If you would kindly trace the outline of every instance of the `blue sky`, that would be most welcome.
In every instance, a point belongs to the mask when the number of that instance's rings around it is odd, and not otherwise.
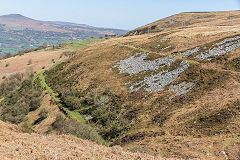
[[[93,26],[104,27],[108,27],[126,29],[130,30],[135,28],[152,22],[171,15],[182,12],[191,11],[211,11],[238,10],[240,6],[240,0],[0,0],[1,3],[0,8],[0,15],[16,13],[20,14],[36,19],[41,20],[64,21],[74,22],[82,24],[88,24]]]

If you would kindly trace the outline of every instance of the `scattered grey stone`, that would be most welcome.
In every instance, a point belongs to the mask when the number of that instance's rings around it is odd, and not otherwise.
[[[182,82],[182,83],[175,85],[171,85],[169,88],[169,92],[175,92],[177,93],[173,96],[169,98],[171,99],[175,97],[178,96],[185,94],[191,90],[195,85],[195,83],[191,83],[190,81],[190,83]]]
[[[214,58],[208,58],[205,60],[210,61]]]
[[[227,38],[220,42],[215,44],[215,45],[219,45],[217,46],[222,45],[225,44],[223,43],[235,41],[240,39],[240,36],[238,36],[231,38]]]
[[[149,60],[145,60],[149,54],[150,53],[138,53],[125,60],[122,60],[112,67],[113,68],[118,68],[121,74],[122,73],[127,73],[131,75],[137,74],[141,72],[150,71],[155,71],[167,65],[169,65],[176,61],[176,59],[172,57],[162,57],[151,61]]]
[[[206,152],[207,157],[208,156],[211,156],[211,153],[210,152]]]
[[[128,82],[124,83],[124,85],[129,85],[130,83],[131,82]]]
[[[196,58],[200,60],[206,59],[212,56],[218,56],[223,55],[227,53],[235,50],[240,47],[240,40],[237,40],[239,41],[227,43],[219,46],[217,47],[212,48],[214,49],[209,49],[209,50],[199,54],[194,58]],[[218,44],[222,44],[220,43],[222,42],[218,43]]]
[[[225,151],[222,151],[219,153],[223,154],[224,158],[227,160],[229,159]]]
[[[196,19],[209,18],[217,16],[215,15],[193,15],[192,17]]]
[[[89,115],[84,119],[87,121],[89,121],[93,119],[94,118],[90,115]]]
[[[163,35],[161,34],[153,37],[148,38],[150,39],[155,39],[163,37]]]
[[[183,26],[185,26],[189,25],[189,20],[184,20],[181,22]]]
[[[162,50],[166,50],[172,47],[172,45],[170,45],[164,48],[162,48]]]
[[[161,43],[169,41],[173,40],[171,39],[173,38],[169,38],[165,39],[161,39],[160,42]]]
[[[222,41],[212,45],[211,47],[207,47],[205,46],[201,47],[197,47],[193,49],[185,51],[185,52],[180,53],[183,57],[187,57],[195,53],[198,53],[200,50],[202,48],[202,50],[205,50],[201,52],[196,56],[194,57],[200,60],[209,59],[209,57],[216,56],[218,56],[223,55],[227,53],[235,50],[240,47],[240,36],[234,36],[236,37],[228,38],[227,38],[223,40]]]
[[[162,90],[168,85],[178,78],[179,75],[183,72],[190,66],[188,62],[186,61],[182,61],[180,65],[181,65],[180,67],[174,70],[169,72],[168,70],[164,71],[158,73],[144,78],[145,79],[141,81],[133,84],[129,89],[130,89],[130,92],[135,92],[142,88],[146,91],[151,92],[157,92]]]
[[[201,47],[197,47],[191,50],[188,50],[180,54],[184,57],[187,57],[193,54],[198,52],[200,48]]]
[[[167,22],[170,24],[175,24],[176,23],[176,19],[171,19]]]

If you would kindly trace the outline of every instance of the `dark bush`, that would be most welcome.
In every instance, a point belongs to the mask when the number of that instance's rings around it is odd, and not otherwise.
[[[64,115],[62,113],[58,113],[60,114],[57,114],[55,122],[51,125],[54,127],[52,128],[59,129],[63,127],[63,123],[65,119]]]
[[[67,107],[71,110],[75,110],[80,108],[81,107],[81,103],[77,97],[71,96],[66,96],[68,97],[64,98],[64,101]]]
[[[100,93],[94,91],[94,89],[90,87],[86,90],[73,90],[76,82],[77,74],[76,77],[71,76],[71,78],[67,75],[72,75],[72,73],[81,67],[82,63],[75,64],[70,66],[68,61],[66,61],[49,70],[45,72],[46,81],[49,86],[54,90],[54,92],[58,94],[64,106],[69,109],[80,113],[86,116],[90,116],[93,118],[88,122],[96,126],[99,130],[100,135],[107,141],[112,141],[116,140],[119,136],[123,135],[131,126],[131,122],[125,118],[127,113],[127,112],[123,104],[124,104],[126,97],[114,94],[111,88],[106,88],[106,90]],[[92,86],[96,85],[95,81]],[[58,75],[55,74],[57,71]]]
[[[48,113],[49,113],[47,109],[44,108],[40,111],[39,116],[41,119],[46,119],[48,115]]]
[[[40,107],[41,97],[41,91],[37,90],[32,83],[33,79],[32,75],[27,79],[23,80],[23,75],[21,74],[17,74],[15,75],[10,77],[5,80],[0,86],[0,98],[4,98],[3,102],[1,102],[2,104],[2,109],[0,113],[0,118],[5,121],[8,121],[12,123],[18,124],[22,122],[27,114],[30,112],[35,110]]]
[[[49,113],[47,109],[44,108],[42,109],[41,110],[38,115],[39,115],[39,118],[38,119],[34,121],[33,125],[35,125],[39,124],[45,119],[48,117],[48,113]]]
[[[5,79],[0,85],[0,97],[2,97],[2,96],[12,92],[13,91],[18,87],[19,87],[23,79],[23,74],[17,73],[19,74],[15,74]]]
[[[53,128],[60,134],[69,134],[77,136],[78,138],[90,140],[95,142],[99,144],[105,144],[105,142],[101,136],[98,133],[95,129],[88,124],[85,124],[81,122],[71,119],[64,120],[64,116],[59,114],[56,118],[56,120],[53,124]]]
[[[22,122],[24,120],[25,116],[28,112],[27,107],[26,109],[25,105],[20,103],[21,104],[16,103],[15,105],[10,105],[4,106],[1,112],[1,116],[0,114],[2,120],[11,122],[12,123],[18,124]]]
[[[26,133],[30,133],[30,134],[34,131],[31,129],[31,125],[27,122],[27,120],[28,119],[24,120],[23,125],[21,127],[22,132]]]
[[[29,97],[30,95],[30,100],[29,107],[30,111],[34,111],[40,107],[41,103],[41,92],[33,90],[30,94]]]

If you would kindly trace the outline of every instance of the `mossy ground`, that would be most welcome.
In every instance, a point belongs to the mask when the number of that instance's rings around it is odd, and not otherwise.
[[[224,65],[224,68],[230,70],[237,71],[235,72],[240,72],[240,57],[236,57],[238,58],[235,58],[226,62]]]
[[[98,42],[101,42],[105,40],[105,38],[91,38],[84,40],[80,41],[76,41],[66,42],[60,45],[60,47],[68,50],[75,51],[88,46]]]

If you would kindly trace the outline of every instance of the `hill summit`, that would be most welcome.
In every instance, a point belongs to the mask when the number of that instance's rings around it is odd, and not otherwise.
[[[0,16],[2,18],[8,18],[21,19],[30,19],[20,14],[9,14],[7,15]]]

